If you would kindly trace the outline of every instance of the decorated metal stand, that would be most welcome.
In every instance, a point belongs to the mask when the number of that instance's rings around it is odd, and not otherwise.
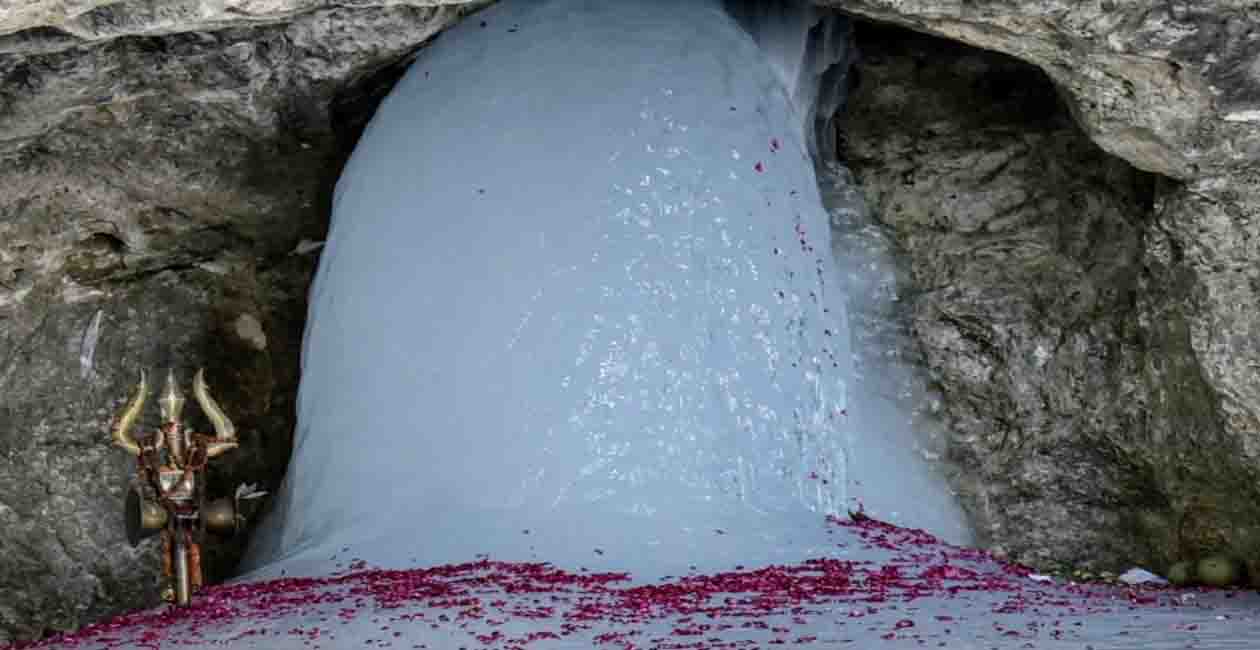
[[[162,534],[163,572],[169,582],[163,597],[181,606],[189,604],[192,594],[202,586],[201,545],[206,529],[225,535],[235,534],[243,518],[240,514],[240,499],[251,496],[240,490],[232,497],[206,501],[204,471],[209,460],[237,447],[235,427],[210,394],[200,369],[193,378],[193,394],[214,429],[214,436],[187,430],[180,418],[185,401],[171,370],[158,400],[162,419],[159,430],[133,436],[131,430],[142,411],[148,394],[147,376],[143,371],[135,394],[115,421],[112,430],[113,443],[137,457],[137,470],[126,500],[125,513],[128,540],[134,546],[154,534]]]

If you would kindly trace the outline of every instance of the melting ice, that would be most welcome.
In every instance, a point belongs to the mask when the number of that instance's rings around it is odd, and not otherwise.
[[[864,425],[863,404],[853,403],[854,373],[846,308],[811,159],[820,81],[848,58],[844,24],[803,5],[734,4],[731,12],[719,1],[572,2],[507,1],[450,30],[424,51],[378,110],[339,180],[328,241],[310,297],[295,449],[281,498],[252,554],[253,565],[314,574],[327,572],[330,553],[345,546],[380,566],[455,562],[486,552],[494,558],[628,569],[647,579],[689,567],[716,569],[825,554],[822,521],[856,504],[852,477],[861,471],[892,477],[924,474],[912,457],[896,458],[884,431]],[[941,484],[918,480],[919,491],[899,493],[901,523],[917,525],[957,512]],[[946,536],[965,535],[960,523],[949,521]]]

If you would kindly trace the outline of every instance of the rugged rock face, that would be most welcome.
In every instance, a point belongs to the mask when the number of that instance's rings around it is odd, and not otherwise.
[[[959,486],[986,542],[1036,564],[1161,564],[1218,550],[1260,559],[1260,316],[1260,171],[1260,13],[1243,0],[1213,0],[1186,10],[1170,4],[845,0],[844,10],[1014,56],[1045,71],[1049,84],[1028,65],[896,31],[866,29],[863,80],[848,116],[849,157],[909,271],[904,291],[915,341],[942,397]],[[244,439],[211,478],[221,492],[241,481],[275,480],[287,456],[306,288],[339,162],[399,61],[476,4],[395,1],[330,3],[314,0],[184,1],[0,0],[0,396],[0,642],[74,627],[102,615],[153,602],[154,548],[131,551],[122,537],[120,505],[131,462],[106,444],[106,425],[142,367],[176,366],[187,379],[200,363]],[[221,576],[236,552],[229,546],[213,564]]]
[[[898,30],[867,25],[858,31],[863,57],[858,69],[860,82],[846,111],[847,155],[876,218],[890,230],[908,274],[899,289],[914,339],[943,397],[950,435],[947,452],[959,467],[954,479],[985,543],[1003,546],[1020,558],[1042,565],[1056,561],[1111,564],[1128,560],[1146,541],[1124,517],[1146,506],[1144,476],[1132,476],[1102,447],[1144,424],[1145,397],[1136,301],[1144,232],[1149,224],[1154,178],[1099,150],[1075,126],[1049,80],[1032,67],[1008,57]]]
[[[989,50],[1005,53],[1042,68],[1066,96],[1074,117],[1090,137],[1104,149],[1144,169],[1180,180],[1229,173],[1238,166],[1250,166],[1260,155],[1260,36],[1260,8],[1245,0],[1218,0],[1190,5],[1102,0],[1098,2],[970,2],[966,0],[847,0],[843,2],[821,2],[867,18],[894,23]]]
[[[1141,3],[860,1],[843,3],[844,10],[1011,55],[1037,66],[1050,78],[1076,122],[1097,145],[1143,170],[1158,173],[1146,218],[1113,204],[1111,217],[1078,201],[1100,201],[1105,193],[1075,193],[1071,210],[1104,229],[1098,235],[1060,234],[1053,255],[1029,254],[1027,246],[1000,253],[994,263],[951,264],[974,274],[1004,266],[1027,280],[1080,278],[1039,310],[1004,302],[990,292],[1012,282],[978,277],[951,287],[949,278],[931,277],[916,305],[915,330],[945,396],[949,419],[959,434],[950,448],[964,467],[1003,467],[994,471],[964,472],[963,487],[983,537],[1029,562],[1107,565],[1141,561],[1157,566],[1222,550],[1244,559],[1254,581],[1260,579],[1260,514],[1255,509],[1260,438],[1260,342],[1254,305],[1260,304],[1260,174],[1256,165],[1260,132],[1260,14],[1251,2],[1210,2],[1193,6]],[[919,222],[971,240],[956,250],[977,246],[1006,225],[1002,215],[978,221],[938,194],[928,202],[912,181],[954,185],[948,175],[929,169],[934,156],[922,150],[861,151],[860,135],[854,156],[871,155],[863,177],[889,225]],[[928,228],[901,230],[901,240],[920,265],[936,254],[917,244]],[[976,166],[1008,157],[982,146],[972,146]],[[905,187],[895,189],[885,173],[899,165],[912,172]],[[966,174],[976,191],[1003,193],[991,179]],[[1019,258],[1057,262],[1059,270],[1020,265]],[[1065,180],[1051,165],[1040,188]],[[923,105],[884,97],[885,108]],[[1037,335],[1062,336],[1048,349]],[[1000,174],[1020,173],[1009,165],[989,168]],[[1048,382],[1032,372],[1044,360]],[[1115,292],[1133,290],[1130,307]],[[938,125],[920,122],[930,140]],[[983,378],[995,379],[1004,388],[983,387]],[[1126,200],[1123,188],[1104,201]],[[1016,302],[1037,292],[1011,293]],[[1004,314],[1026,320],[987,320]],[[1087,318],[1074,324],[1061,319],[1075,315]],[[930,265],[948,270],[947,260]]]
[[[848,112],[849,156],[875,211],[904,249],[912,278],[905,290],[913,308],[913,332],[946,404],[951,456],[960,464],[956,482],[985,542],[1044,568],[1068,564],[1115,569],[1134,562],[1162,569],[1172,562],[1221,550],[1259,566],[1260,512],[1256,508],[1260,401],[1255,306],[1260,279],[1256,172],[1253,165],[1256,73],[1240,80],[1235,71],[1257,65],[1254,21],[1237,12],[1085,16],[1022,5],[1001,11],[933,9],[895,21],[1015,54],[1041,65],[1054,85],[1030,66],[942,42],[866,29],[861,84]],[[1089,21],[1133,28],[1096,43],[1086,38]],[[1137,166],[1174,177],[1144,175],[1096,149],[1079,134],[1081,124],[1098,144]],[[891,20],[883,10],[858,2],[845,8]],[[1197,46],[1206,32],[1221,34],[1209,51]],[[1146,74],[1159,66],[1180,71],[1176,76]],[[1013,24],[1028,27],[1019,37],[1005,30]]]
[[[42,14],[62,22],[13,34],[0,41],[0,210],[0,553],[0,642],[74,627],[109,613],[155,603],[157,549],[151,542],[133,551],[123,537],[121,503],[133,462],[108,444],[108,424],[142,368],[174,366],[187,383],[197,365],[206,365],[209,382],[241,432],[243,447],[212,465],[211,490],[223,495],[244,480],[274,486],[288,458],[306,291],[326,224],[331,187],[349,142],[339,141],[333,123],[351,140],[370,106],[375,74],[390,78],[390,66],[460,15],[459,9],[397,6],[348,9],[251,3],[252,15],[170,13],[180,6],[154,2],[148,15],[126,2],[83,14],[64,8]],[[225,576],[241,552],[239,543],[207,545],[210,578]],[[33,14],[29,11],[0,15],[6,31]],[[191,405],[194,426],[207,427]]]

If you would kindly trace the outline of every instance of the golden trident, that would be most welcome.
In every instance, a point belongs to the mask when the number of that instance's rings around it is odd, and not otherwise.
[[[214,436],[188,431],[180,419],[185,400],[178,388],[173,369],[168,372],[166,383],[158,400],[162,419],[160,429],[136,439],[130,433],[143,408],[148,394],[147,374],[142,370],[136,393],[111,426],[112,442],[137,458],[136,480],[128,496],[126,510],[127,533],[131,544],[162,531],[164,574],[172,583],[163,595],[181,605],[187,605],[193,592],[202,586],[200,539],[204,528],[227,533],[235,532],[240,519],[234,499],[220,499],[206,505],[203,473],[208,460],[237,447],[235,427],[210,394],[201,369],[193,379],[193,394],[215,430]]]

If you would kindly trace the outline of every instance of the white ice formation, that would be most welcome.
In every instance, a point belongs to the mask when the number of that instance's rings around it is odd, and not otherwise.
[[[859,493],[851,480],[857,467],[897,489],[899,521],[958,539],[967,534],[943,485],[920,477],[928,470],[895,453],[882,430],[863,425],[863,404],[850,402],[854,373],[846,311],[810,152],[828,149],[830,114],[841,103],[850,47],[844,21],[802,4],[687,0],[506,0],[454,27],[426,48],[376,113],[338,182],[330,231],[310,298],[294,455],[276,505],[250,552],[255,575],[328,573],[341,549],[376,565],[407,566],[465,561],[482,552],[500,560],[546,560],[561,566],[626,569],[647,580],[679,571],[796,560],[829,552],[822,518],[854,506]]]

